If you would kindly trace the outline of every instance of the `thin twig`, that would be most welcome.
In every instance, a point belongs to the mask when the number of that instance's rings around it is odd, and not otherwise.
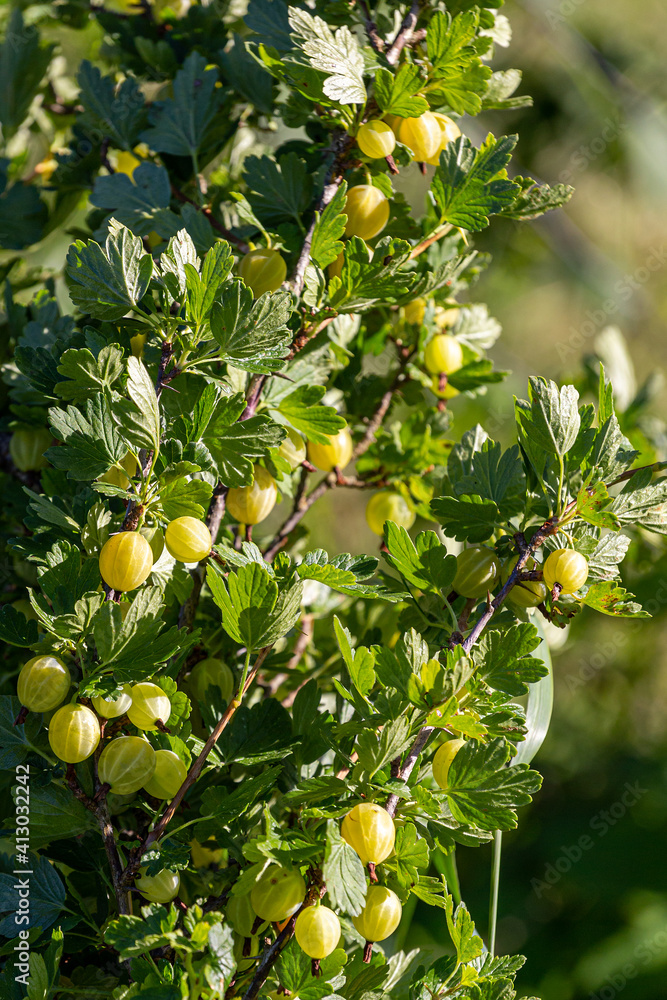
[[[405,16],[398,33],[386,55],[387,62],[391,65],[396,64],[404,47],[412,41],[413,37],[413,33],[419,17],[420,7],[420,0],[413,0],[410,10]]]
[[[407,782],[430,736],[434,730],[435,727],[425,726],[419,732],[402,765],[399,770],[397,777],[400,780]],[[399,800],[399,796],[392,792],[387,801],[385,807],[390,816],[394,817]]]
[[[364,13],[364,17],[366,32],[368,36],[370,44],[374,51],[379,54],[383,53],[385,48],[385,44],[383,40],[379,35],[377,26],[372,17],[370,9],[366,0],[359,0],[360,6]]]

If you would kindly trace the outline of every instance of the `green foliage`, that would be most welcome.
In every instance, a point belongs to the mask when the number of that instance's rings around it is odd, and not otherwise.
[[[363,160],[355,140],[360,123],[380,116],[417,117],[431,109],[454,117],[522,106],[518,70],[491,71],[492,41],[501,3],[421,4],[415,34],[398,34],[387,4],[371,5],[382,44],[368,34],[363,4],[286,5],[279,0],[251,0],[242,22],[234,5],[144,3],[123,10],[23,4],[6,17],[0,64],[3,153],[0,197],[7,332],[4,345],[3,547],[8,566],[0,623],[4,643],[0,730],[4,830],[13,836],[22,790],[30,786],[29,842],[0,842],[0,934],[15,937],[16,870],[31,869],[30,998],[106,994],[117,1000],[215,1000],[288,991],[302,1000],[445,997],[511,999],[521,959],[488,954],[464,904],[453,907],[455,845],[478,847],[514,826],[542,782],[528,763],[545,733],[550,679],[536,616],[560,628],[582,613],[641,618],[648,614],[625,588],[621,565],[641,529],[665,534],[666,480],[635,466],[637,454],[602,369],[594,402],[570,386],[535,377],[500,442],[461,424],[461,394],[484,411],[484,392],[505,377],[489,356],[501,327],[469,290],[489,259],[470,244],[494,219],[529,220],[566,202],[571,189],[509,176],[516,136],[489,136],[478,149],[466,135],[443,144],[420,219],[393,187],[393,173],[418,169],[400,142],[389,160]],[[229,919],[271,863],[305,879],[305,906],[322,899],[342,916],[342,937],[317,975],[294,939],[291,912],[283,931],[260,920],[254,938],[242,938]],[[396,492],[417,530],[386,521],[381,556],[327,552],[308,543],[307,515],[326,494],[379,489]],[[374,878],[404,904],[437,907],[450,932],[445,954],[426,969],[386,941],[374,943],[370,963],[350,919],[361,913]],[[73,681],[65,699],[102,739],[84,759],[60,760],[52,707],[26,715],[14,695],[20,667],[33,656],[57,656]],[[98,755],[119,736],[142,737],[154,751],[171,751],[190,771],[165,807],[142,787],[122,796],[99,782]],[[547,552],[567,546],[587,557],[589,577],[574,594],[549,593],[536,611],[505,604],[518,581],[540,579]],[[369,871],[343,834],[342,818],[358,803],[371,804],[396,838]],[[459,544],[485,543],[503,567],[488,604],[455,592]],[[347,192],[363,183],[382,193],[389,210],[384,226],[365,240],[347,231]],[[258,295],[239,276],[240,257],[259,247],[279,253],[288,278]],[[64,108],[49,34],[95,55],[78,67],[76,100]],[[29,271],[15,253],[59,229],[75,236],[65,261]],[[426,366],[431,338],[453,336],[460,365],[436,374]],[[59,139],[54,161],[34,170],[33,143],[45,120]],[[464,739],[441,788],[431,773],[434,754],[451,736]],[[141,877],[169,883],[164,903],[140,896]],[[297,433],[308,442],[308,458],[300,461]]]

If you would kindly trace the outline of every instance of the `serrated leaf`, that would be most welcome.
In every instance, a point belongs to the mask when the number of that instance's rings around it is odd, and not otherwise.
[[[321,405],[321,400],[326,390],[324,386],[309,386],[301,386],[280,401],[278,409],[294,428],[304,434],[308,440],[327,445],[329,437],[334,435],[346,425],[345,418],[339,415],[333,407]]]
[[[652,616],[646,611],[634,600],[634,596],[612,581],[594,582],[588,589],[582,603],[604,614],[616,617],[647,618]]]
[[[219,300],[213,304],[210,317],[211,331],[221,349],[220,354],[236,367],[252,373],[270,373],[283,367],[291,344],[292,336],[287,326],[292,310],[290,293],[281,291],[272,294],[266,293],[254,301],[251,291],[240,281],[234,281],[224,292]]]
[[[341,836],[338,823],[330,819],[327,824],[327,838],[322,873],[327,886],[327,890],[332,906],[355,916],[361,912],[365,901],[367,889],[365,871],[359,856]]]
[[[97,393],[109,390],[120,377],[124,370],[123,355],[121,350],[114,345],[103,347],[96,358],[88,348],[66,350],[62,355],[57,369],[60,375],[65,375],[69,381],[57,383],[54,390],[62,399],[79,403]]]
[[[69,279],[69,290],[72,301],[84,311],[95,318],[110,321],[121,319],[140,302],[147,290],[153,271],[153,258],[144,251],[142,241],[114,219],[109,222],[109,232],[104,248],[92,241],[87,244],[80,240],[75,241],[68,250],[66,272]]]
[[[50,862],[48,858],[30,853],[27,868],[32,872],[29,876],[30,906],[28,910],[21,909],[20,900],[26,896],[18,883],[18,876],[10,874],[0,874],[0,913],[6,914],[0,922],[0,932],[4,937],[12,939],[18,936],[21,927],[27,929],[39,926],[43,931],[54,923],[65,905],[66,891],[58,871]],[[27,922],[20,924],[15,918],[16,914],[27,912]]]
[[[339,186],[333,198],[321,213],[316,213],[313,235],[310,250],[310,258],[319,268],[323,269],[335,261],[343,251],[344,245],[341,239],[344,233],[347,219],[345,211],[347,184],[344,180]]]
[[[52,432],[63,443],[59,446],[48,449],[46,455],[51,464],[58,469],[66,470],[69,478],[86,481],[92,480],[102,475],[113,465],[125,457],[127,445],[120,436],[113,420],[107,398],[100,393],[87,401],[82,411],[70,405],[66,410],[55,408],[49,409],[49,419]]]
[[[446,223],[471,231],[481,230],[488,225],[490,215],[496,214],[513,203],[519,190],[518,186],[508,179],[505,168],[510,159],[517,140],[515,136],[506,136],[497,140],[490,134],[478,151],[464,135],[449,143],[440,156],[440,161],[435,173],[431,188],[440,216],[439,225]]]
[[[150,114],[151,127],[141,133],[141,139],[153,150],[177,156],[193,156],[205,142],[208,131],[214,121],[218,100],[216,85],[218,74],[214,68],[208,67],[206,58],[198,52],[191,51],[173,81],[173,96],[154,104]]]
[[[483,830],[513,829],[517,826],[516,808],[529,803],[533,794],[539,789],[542,779],[538,773],[529,770],[527,765],[520,764],[508,769],[509,749],[503,739],[496,739],[483,746],[474,740],[468,740],[453,759],[448,776],[447,799],[454,818],[463,824],[468,824]]]
[[[517,426],[520,443],[536,445],[549,454],[564,456],[575,444],[580,426],[580,416],[578,410],[579,394],[573,385],[559,387],[554,381],[532,376],[529,380],[529,401],[517,400],[516,405]]]
[[[540,645],[541,640],[535,625],[523,622],[501,631],[496,629],[485,632],[476,647],[475,659],[480,663],[479,673],[492,688],[503,691],[514,696],[520,696],[528,692],[528,685],[547,675],[548,671],[543,659],[528,655]]]
[[[55,45],[42,45],[35,22],[25,26],[21,7],[13,6],[5,29],[5,36],[0,47],[0,121],[2,125],[5,141],[12,136],[25,118],[51,60]]]
[[[550,185],[546,184],[538,185],[532,178],[517,176],[512,179],[521,187],[515,201],[499,213],[504,217],[520,221],[524,221],[538,218],[547,212],[561,207],[569,201],[574,192],[574,188],[565,184]]]
[[[332,308],[344,313],[364,310],[380,302],[391,303],[405,296],[416,280],[416,275],[399,270],[409,257],[410,245],[400,239],[382,238],[372,251],[360,237],[352,237],[345,245],[343,269],[339,278],[333,278],[329,283],[329,298]]]
[[[91,133],[109,137],[115,146],[121,149],[130,150],[137,141],[139,131],[145,121],[145,100],[138,83],[130,76],[126,76],[117,88],[113,75],[103,76],[98,68],[85,58],[78,69],[77,80],[80,88],[79,101],[84,107],[84,113],[79,120],[82,126]]]
[[[430,21],[427,36],[427,44],[429,59],[432,64],[430,91],[434,98],[458,113],[477,114],[481,108],[481,96],[486,92],[492,73],[491,69],[483,65],[474,45],[479,21],[479,14],[474,10],[459,14],[451,18],[441,11],[436,11]]]
[[[379,735],[369,730],[364,730],[357,739],[357,750],[360,762],[367,774],[369,779],[380,769],[401,755],[409,747],[413,740],[409,722],[403,715],[386,724]]]
[[[270,449],[278,448],[285,435],[284,428],[262,414],[226,427],[216,424],[215,429],[215,436],[211,435],[208,443],[218,467],[220,478],[228,487],[239,487],[250,484],[253,479],[253,458],[264,457]]]
[[[591,525],[618,531],[620,527],[620,519],[609,509],[613,503],[613,499],[610,495],[605,484],[600,482],[592,486],[582,487],[577,496],[577,504],[576,511],[578,516]]]
[[[381,66],[377,71],[374,82],[374,93],[380,110],[386,115],[395,115],[403,118],[408,117],[418,117],[430,109],[427,100],[418,93],[423,87],[423,81],[418,67],[405,61],[394,74]]]
[[[363,81],[364,63],[363,55],[356,39],[347,26],[343,25],[333,32],[325,21],[303,9],[289,7],[289,23],[312,67],[327,74],[327,78],[323,85],[323,91],[331,99],[341,104],[363,104],[366,100],[366,89]]]
[[[112,405],[114,414],[121,426],[125,437],[137,447],[155,450],[159,449],[161,431],[160,420],[160,408],[153,383],[143,362],[135,357],[128,357],[128,378],[126,388],[129,399],[115,399]]]
[[[278,161],[266,156],[261,157],[249,156],[244,162],[244,178],[250,189],[248,199],[254,211],[264,225],[274,226],[285,220],[297,220],[301,223],[301,214],[308,208],[312,187],[312,179],[309,175],[306,164],[293,152],[280,157]]]
[[[431,510],[442,525],[444,533],[460,541],[482,542],[490,538],[500,518],[498,507],[492,500],[482,498],[476,495],[456,497],[442,497],[434,499],[431,503]]]

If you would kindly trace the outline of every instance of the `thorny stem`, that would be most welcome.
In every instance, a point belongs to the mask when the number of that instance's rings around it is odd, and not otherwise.
[[[386,54],[387,61],[391,66],[396,64],[404,47],[412,40],[414,31],[419,17],[420,7],[420,0],[414,0],[409,11],[404,18],[399,31],[391,46]]]

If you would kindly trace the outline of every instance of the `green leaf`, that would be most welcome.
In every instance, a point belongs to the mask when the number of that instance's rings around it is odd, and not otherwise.
[[[395,855],[390,860],[396,863],[396,872],[406,888],[419,879],[419,870],[428,868],[430,857],[426,840],[418,838],[416,826],[412,823],[406,823],[405,827],[400,827],[396,829]]]
[[[37,187],[17,181],[9,185],[7,171],[9,161],[0,157],[0,244],[4,250],[20,250],[41,240],[48,217],[48,208],[40,197]],[[24,350],[24,357],[29,352],[29,348]]]
[[[185,936],[175,930],[180,914],[174,906],[167,910],[155,903],[142,908],[142,916],[124,915],[110,922],[104,933],[105,943],[117,951],[123,960],[141,955],[159,947],[172,946],[177,942],[187,943]]]
[[[45,564],[38,568],[39,583],[45,595],[51,603],[53,612],[59,615],[74,613],[76,602],[86,594],[96,590],[100,582],[98,563],[97,559],[89,559],[72,543],[63,539],[54,543],[44,558]]]
[[[213,489],[209,483],[202,480],[177,479],[160,488],[160,500],[163,512],[168,521],[179,517],[188,516],[203,520],[208,508]]]
[[[113,75],[103,76],[98,68],[84,58],[79,68],[77,79],[80,89],[78,101],[84,106],[84,114],[78,119],[84,130],[110,139],[116,147],[130,151],[137,141],[140,129],[146,121],[145,100],[138,84],[131,76],[126,76],[117,88]]]
[[[155,229],[164,239],[173,236],[182,226],[182,221],[176,213],[170,210],[171,190],[169,175],[165,167],[147,161],[139,164],[134,170],[131,177],[119,172],[106,176],[97,176],[90,198],[91,204],[106,210],[121,224],[128,227],[135,235],[145,237]]]
[[[634,600],[634,596],[612,581],[594,582],[589,588],[583,600],[583,604],[604,614],[616,617],[647,618],[652,616],[646,611]]]
[[[113,663],[114,680],[121,682],[142,680],[153,674],[159,664],[166,661],[182,647],[187,650],[192,643],[192,636],[174,626],[165,630],[163,597],[160,588],[145,586],[135,595],[129,610],[122,619],[118,606],[106,601],[95,617],[93,634],[100,664],[103,668]]]
[[[10,604],[4,604],[0,609],[0,641],[22,647],[30,647],[38,641],[38,629],[37,622],[33,619],[28,619],[20,612]]]
[[[345,313],[363,310],[382,302],[392,303],[406,295],[416,279],[415,275],[399,270],[409,257],[411,247],[406,242],[387,237],[380,240],[374,249],[370,250],[366,243],[358,237],[352,237],[345,245],[344,265],[340,276],[329,280],[329,298],[332,308]]]
[[[476,932],[474,923],[464,903],[460,903],[454,912],[454,903],[452,897],[447,895],[445,909],[450,936],[456,952],[457,961],[463,965],[471,962],[482,954],[484,950],[484,945],[481,937]]]
[[[340,650],[349,673],[352,683],[358,692],[365,698],[371,691],[375,683],[374,658],[372,651],[366,647],[361,646],[354,651],[351,644],[352,638],[349,632],[341,623],[338,617],[334,615],[334,629]]]
[[[222,612],[222,625],[231,638],[250,649],[255,650],[276,640],[287,633],[297,623],[300,613],[301,583],[282,593],[264,565],[253,562],[229,574],[226,582],[214,566],[208,564],[207,579],[214,600]]]
[[[465,540],[475,543],[484,541],[491,537],[500,518],[499,509],[494,501],[474,495],[457,497],[442,497],[434,499],[431,503],[431,510],[442,525],[445,534],[460,541]]]
[[[36,854],[29,854],[27,867],[31,872],[23,881],[21,875],[0,874],[0,912],[8,914],[0,921],[0,934],[11,939],[17,937],[20,929],[40,927],[43,931],[53,924],[64,907],[66,895],[65,888],[56,869],[46,857],[41,857]],[[19,912],[24,912],[20,906],[21,899],[25,897],[21,884],[26,879],[28,884],[30,903],[27,922],[19,924],[15,917]]]
[[[249,709],[244,706],[238,710],[231,725],[227,729],[221,738],[219,745],[220,751],[226,761],[247,765],[257,764],[273,760],[285,761],[290,749],[299,743],[299,739],[293,736],[289,713],[276,699],[266,699]],[[274,779],[280,769],[274,768]]]
[[[333,198],[321,214],[316,211],[314,228],[310,251],[310,258],[319,268],[323,269],[336,260],[343,251],[345,245],[340,241],[345,229],[347,218],[345,211],[347,184],[344,180],[339,186]]]
[[[222,294],[221,299],[213,304],[210,317],[211,331],[221,349],[220,354],[236,367],[252,373],[269,373],[283,368],[292,340],[292,335],[287,326],[292,310],[291,295],[285,291],[264,294],[254,301],[251,290],[237,279]]]
[[[246,778],[241,782],[227,795],[222,794],[223,790],[219,788],[206,790],[202,797],[202,807],[206,814],[214,817],[215,828],[227,826],[237,820],[247,812],[256,802],[266,800],[274,787],[278,776],[283,768],[280,764],[266,769],[261,774]],[[210,835],[211,821],[207,820],[207,826],[197,827],[197,835],[201,829]],[[281,752],[285,757],[285,750]]]
[[[67,256],[66,272],[69,279],[69,290],[72,302],[94,318],[111,321],[120,319],[139,303],[147,291],[153,271],[153,258],[144,251],[141,239],[132,235],[128,229],[112,219],[109,225],[109,232],[104,248],[92,241],[87,244],[78,239],[70,246]]]
[[[126,439],[139,448],[144,448],[155,451],[159,449],[161,432],[160,417],[160,409],[154,385],[143,362],[135,357],[128,357],[128,376],[126,388],[129,399],[116,399],[112,405],[113,411],[121,426]]]
[[[177,156],[193,156],[205,144],[209,130],[213,124],[218,104],[218,94],[216,88],[218,76],[216,69],[207,67],[207,58],[195,51],[191,51],[173,81],[173,96],[154,104],[150,113],[151,126],[141,134],[141,140],[149,145],[152,150]]]
[[[574,188],[565,184],[559,184],[551,186],[547,184],[539,185],[530,177],[515,176],[512,180],[521,187],[514,202],[499,213],[504,217],[519,221],[525,221],[537,218],[549,211],[559,208],[568,202],[574,193]]]
[[[450,143],[440,155],[440,162],[436,170],[431,188],[440,216],[440,225],[446,224],[472,231],[481,230],[489,224],[489,216],[496,214],[514,202],[519,189],[508,177],[505,169],[517,141],[516,136],[506,136],[497,140],[490,134],[478,151],[464,135]]]
[[[358,915],[363,908],[367,893],[366,874],[362,863],[357,853],[341,836],[338,822],[330,819],[327,823],[327,838],[322,873],[325,881],[330,902],[334,909],[342,910],[353,916]]]
[[[280,401],[278,410],[295,429],[303,433],[308,440],[327,445],[329,436],[334,435],[346,425],[345,418],[339,415],[333,407],[320,405],[321,400],[326,391],[324,386],[301,386]]]
[[[226,426],[219,420],[215,426],[215,434],[208,442],[218,467],[220,478],[228,487],[239,487],[250,484],[253,479],[253,458],[265,457],[271,449],[278,448],[285,435],[285,429],[263,414]]]
[[[289,220],[301,222],[301,215],[306,209],[310,201],[312,186],[312,179],[309,175],[307,166],[294,152],[281,156],[277,161],[267,156],[260,157],[250,156],[244,161],[244,178],[251,192],[248,198],[253,209],[262,223],[269,226],[274,226],[285,220]]]
[[[123,355],[121,350],[113,345],[103,347],[96,358],[88,348],[66,350],[62,355],[57,369],[60,374],[66,376],[69,381],[57,383],[54,390],[62,399],[80,403],[97,393],[109,390],[120,377],[124,370]]]
[[[3,137],[6,142],[20,126],[27,114],[33,99],[36,95],[51,60],[56,45],[41,45],[39,33],[34,22],[25,26],[21,7],[13,6],[7,23],[5,23],[5,35],[0,50],[0,122],[3,128]]]
[[[363,54],[355,37],[347,26],[343,25],[333,32],[325,21],[303,9],[289,7],[289,22],[294,35],[313,68],[327,74],[323,87],[324,93],[332,100],[342,104],[364,104],[367,98],[365,85],[363,80],[364,66]]]
[[[609,494],[605,484],[600,482],[592,486],[582,487],[577,496],[577,504],[576,511],[578,516],[591,525],[616,531],[620,530],[620,521],[617,515],[610,510],[614,500]]]
[[[559,387],[554,381],[532,376],[529,380],[529,401],[516,400],[516,413],[517,427],[520,443],[525,446],[535,445],[549,454],[564,456],[575,444],[580,426],[580,418],[577,406],[579,395],[574,386],[570,385]]]
[[[429,24],[427,36],[427,47],[429,59],[433,66],[429,91],[433,98],[460,114],[467,113],[473,115],[478,114],[481,109],[481,98],[486,92],[492,73],[490,68],[483,65],[475,47],[479,16],[478,11],[469,11],[450,18],[441,11],[436,11]]]
[[[69,789],[53,782],[47,786],[31,785],[30,845],[33,849],[38,850],[55,841],[79,837],[88,830],[95,830],[99,835],[99,826],[94,816],[74,797]]]
[[[403,118],[408,117],[418,117],[430,109],[425,97],[419,96],[419,92],[423,87],[423,81],[418,66],[405,62],[400,66],[395,74],[381,67],[377,71],[374,82],[374,91],[376,100],[380,109],[384,115],[395,115]]]
[[[526,481],[518,446],[515,445],[503,452],[499,443],[487,439],[473,455],[469,467],[469,471],[456,482],[455,491],[458,495],[475,495],[495,503],[503,519],[508,519],[524,510],[526,502]]]
[[[0,769],[9,770],[24,762],[27,757],[33,752],[33,745],[40,742],[40,732],[42,728],[42,716],[38,713],[30,713],[24,724],[15,725],[15,721],[22,707],[17,697],[2,695],[0,699]]]
[[[480,664],[478,668],[480,674],[492,688],[505,692],[513,696],[520,696],[528,693],[528,685],[547,675],[548,669],[543,659],[528,655],[540,645],[541,639],[534,625],[523,622],[504,630],[493,629],[483,634],[475,650],[475,659]]]
[[[519,806],[528,804],[542,782],[541,776],[523,763],[510,768],[506,766],[510,755],[509,748],[503,739],[496,739],[484,746],[473,740],[468,740],[452,761],[448,777],[447,800],[453,816],[459,822],[484,830],[513,829],[517,824],[516,810]]]
[[[380,769],[401,755],[411,744],[413,740],[410,724],[403,715],[386,724],[379,735],[370,730],[364,730],[358,738],[356,744],[359,760],[369,779]]]

